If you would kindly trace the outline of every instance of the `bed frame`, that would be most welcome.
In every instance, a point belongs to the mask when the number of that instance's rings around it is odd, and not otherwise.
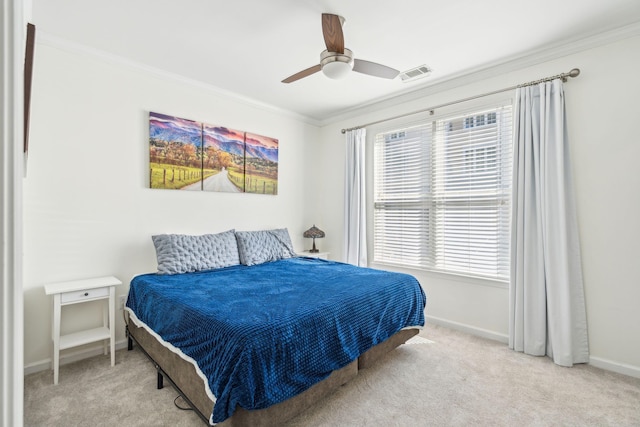
[[[390,351],[402,344],[418,333],[418,329],[404,329],[366,352],[347,366],[335,371],[327,378],[301,393],[285,401],[260,410],[248,410],[238,407],[232,416],[223,422],[215,425],[222,427],[262,427],[279,425],[293,418],[324,397],[328,395],[357,375],[358,370],[368,368]],[[126,315],[128,348],[132,350],[134,340],[142,351],[152,362],[157,370],[157,388],[162,389],[164,379],[168,380],[177,391],[207,425],[209,425],[209,418],[214,402],[208,397],[203,380],[197,373],[194,366],[166,348],[144,328],[136,325]]]

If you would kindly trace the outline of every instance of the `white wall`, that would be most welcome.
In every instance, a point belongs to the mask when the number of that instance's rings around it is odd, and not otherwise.
[[[136,274],[156,269],[151,234],[170,232],[199,233],[222,231],[230,228],[247,229],[288,226],[297,249],[309,245],[299,236],[314,222],[328,234],[316,243],[336,260],[341,258],[343,222],[344,138],[340,129],[506,87],[579,67],[583,73],[565,85],[568,121],[576,187],[592,363],[611,368],[627,367],[631,374],[640,374],[640,309],[640,270],[638,242],[640,238],[640,177],[635,168],[640,151],[636,133],[640,84],[635,74],[640,67],[640,37],[634,37],[514,71],[497,73],[480,81],[456,86],[448,83],[426,95],[402,97],[319,128],[289,115],[251,105],[216,92],[88,55],[81,55],[39,44],[37,48],[32,107],[31,152],[24,187],[25,366],[42,367],[50,356],[50,303],[41,286],[46,282],[112,274],[127,282]],[[149,110],[219,124],[280,138],[279,196],[240,195],[153,190],[147,189],[147,116]],[[508,291],[505,286],[413,270],[427,291],[427,315],[502,340],[508,332]],[[99,308],[89,305],[68,308],[64,331],[76,330],[81,324],[100,321]],[[123,322],[118,312],[117,340],[123,340]],[[117,294],[126,295],[127,285],[122,285]]]
[[[44,368],[51,355],[51,300],[43,292],[43,283],[107,275],[117,275],[125,284],[117,288],[117,295],[126,295],[130,279],[136,274],[155,271],[156,261],[150,235],[162,233],[198,234],[224,231],[231,228],[245,230],[288,226],[295,248],[303,250],[302,232],[312,224],[305,211],[305,190],[311,177],[304,172],[308,147],[317,142],[319,132],[316,126],[306,124],[297,117],[231,97],[221,92],[92,55],[39,43],[36,50],[31,123],[31,140],[27,177],[24,181],[24,245],[25,367],[32,370]],[[279,194],[275,196],[149,189],[148,178],[148,111],[159,112],[279,138]],[[101,323],[101,305],[88,303],[63,308],[62,332],[71,332]],[[121,312],[117,312],[117,341],[124,341],[124,327]]]
[[[640,151],[637,134],[639,113],[640,81],[636,76],[640,65],[640,37],[636,36],[514,71],[494,73],[492,77],[456,87],[450,82],[442,85],[449,88],[416,98],[409,96],[388,102],[351,117],[324,126],[321,130],[321,160],[315,165],[317,174],[324,170],[336,170],[334,175],[325,174],[322,182],[317,182],[318,192],[315,206],[328,233],[324,243],[336,258],[341,257],[343,221],[343,193],[335,190],[341,188],[344,177],[343,168],[334,166],[344,164],[344,135],[340,134],[341,129],[461,99],[579,68],[583,73],[565,85],[568,124],[577,199],[592,363],[640,376],[640,245],[640,174],[637,167]],[[427,293],[427,315],[463,328],[467,327],[480,334],[504,340],[508,333],[508,288],[494,283],[413,270]]]

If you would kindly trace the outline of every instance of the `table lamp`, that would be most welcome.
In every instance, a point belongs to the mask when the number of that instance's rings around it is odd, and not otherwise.
[[[325,232],[317,228],[314,223],[312,227],[304,232],[303,237],[308,238],[312,238],[313,240],[313,245],[311,250],[308,251],[311,253],[316,253],[320,251],[316,248],[315,241],[316,238],[324,238],[325,236]]]

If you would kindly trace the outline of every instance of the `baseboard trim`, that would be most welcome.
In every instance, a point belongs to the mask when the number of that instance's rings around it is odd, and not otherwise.
[[[468,333],[474,335],[508,344],[508,335],[501,334],[494,331],[489,330],[461,323],[427,315],[425,316],[427,323],[429,323],[446,327]]]
[[[425,316],[427,323],[438,325],[468,333],[473,335],[478,336],[508,344],[508,335],[501,334],[488,330],[432,316]],[[625,375],[636,378],[640,378],[640,367],[622,363],[598,357],[590,356],[589,360],[589,364],[595,367],[609,371]]]
[[[103,345],[99,345],[82,350],[61,354],[60,359],[60,366],[103,354]],[[52,362],[50,357],[46,359],[29,364],[24,366],[24,376],[45,370],[52,369],[51,364]],[[115,345],[116,351],[127,347],[127,339],[119,341],[116,341]]]
[[[625,375],[637,378],[640,378],[640,367],[632,365],[622,363],[598,357],[590,356],[589,360],[589,364],[595,367]]]

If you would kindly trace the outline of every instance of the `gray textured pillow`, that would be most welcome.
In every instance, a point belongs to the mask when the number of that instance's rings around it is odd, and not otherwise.
[[[236,265],[240,263],[238,248],[235,236],[235,230],[230,230],[222,233],[193,236],[189,235],[168,234],[151,236],[156,250],[159,274],[173,274],[208,270]]]
[[[288,229],[280,229],[256,231],[240,231],[236,232],[240,262],[245,265],[249,266],[296,256],[289,236]]]

